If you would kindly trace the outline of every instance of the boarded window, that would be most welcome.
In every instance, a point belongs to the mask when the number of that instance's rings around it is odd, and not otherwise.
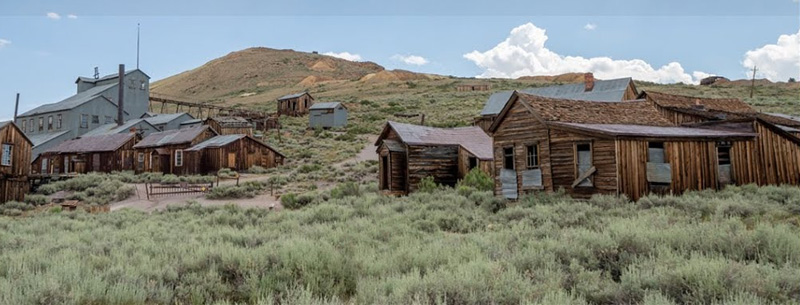
[[[48,116],[47,128],[48,130],[49,131],[53,129],[53,116]]]
[[[671,182],[671,165],[666,160],[664,146],[664,142],[648,142],[648,150],[647,175],[647,180],[650,184],[650,190],[659,193],[665,193],[670,189],[664,188],[669,186]]]
[[[60,130],[62,127],[62,115],[60,114],[59,113],[56,117],[56,129]]]
[[[13,145],[11,144],[2,144],[2,157],[0,161],[0,165],[5,166],[11,166],[12,164]]]
[[[539,168],[539,162],[538,145],[530,145],[526,146],[526,161],[527,169],[532,169]]]
[[[514,168],[514,151],[513,147],[505,147],[507,148],[503,148],[503,168],[506,169],[513,170]]]
[[[733,181],[730,150],[731,146],[730,142],[718,142],[717,147],[718,167],[719,181],[720,185],[725,185],[733,183]]]
[[[181,167],[183,164],[183,150],[176,150],[175,153],[175,166],[177,167]]]
[[[576,178],[580,177],[589,171],[592,167],[592,151],[591,144],[587,143],[580,144],[576,144],[576,150],[577,154],[576,159],[577,164],[576,165],[577,172],[576,173]],[[591,176],[579,182],[577,186],[589,187],[593,186],[593,182]]]
[[[657,163],[665,163],[664,142],[648,142],[648,162]]]
[[[81,114],[80,128],[88,128],[88,124],[89,116],[88,114]]]

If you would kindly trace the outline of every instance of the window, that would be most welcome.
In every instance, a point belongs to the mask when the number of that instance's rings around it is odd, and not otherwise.
[[[114,120],[112,116],[105,116],[105,119],[104,124],[107,124],[114,123]]]
[[[97,115],[92,115],[92,124],[99,124],[99,116]]]
[[[10,166],[12,165],[12,161],[13,145],[9,144],[2,144],[2,157],[0,161],[0,165],[5,166]]]
[[[539,168],[538,147],[538,145],[530,145],[526,146],[526,161],[527,169],[534,169]]]
[[[29,127],[29,131],[32,132],[33,132],[35,127],[34,126],[34,122],[33,118],[30,118],[28,123]]]
[[[177,167],[181,167],[183,164],[183,150],[176,150],[175,153],[175,166]]]
[[[21,123],[22,123],[21,130],[22,128],[23,133],[26,132],[27,132],[27,120],[25,120],[23,119]]]
[[[730,148],[731,148],[730,144],[729,144],[725,142],[720,142],[718,145],[718,159],[719,165],[730,165],[731,163]]]
[[[59,113],[56,117],[56,129],[60,130],[62,127],[62,115],[60,114]]]
[[[503,148],[503,156],[504,154],[503,163],[503,167],[504,169],[513,170],[514,168],[514,151],[513,147],[505,147],[507,148]]]
[[[38,121],[38,131],[40,131],[40,132],[44,130],[44,118],[42,117],[40,117]]]
[[[576,145],[576,150],[577,154],[576,163],[576,179],[587,173],[592,167],[592,158],[591,143],[581,143]],[[593,186],[593,182],[591,177],[578,182],[577,186],[591,187]]]
[[[146,90],[147,86],[147,83],[143,81],[141,81],[140,84],[140,90]]]
[[[89,115],[87,114],[81,114],[80,128],[88,128],[88,123]]]
[[[139,170],[143,170],[144,166],[144,163],[145,157],[144,153],[139,153],[138,156],[138,168]]]
[[[53,128],[53,116],[51,115],[52,116],[48,116],[47,127],[48,131],[51,131]]]
[[[666,163],[665,159],[664,148],[664,142],[648,142],[648,162],[657,163]]]
[[[476,168],[478,164],[478,162],[476,157],[469,157],[468,161],[468,165],[470,170]]]

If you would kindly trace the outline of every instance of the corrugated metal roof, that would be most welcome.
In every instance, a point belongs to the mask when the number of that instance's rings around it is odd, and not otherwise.
[[[75,108],[96,98],[101,97],[101,93],[113,87],[117,86],[117,84],[108,84],[106,85],[94,87],[74,95],[61,101],[54,103],[42,105],[26,112],[20,115],[20,117],[31,116],[45,113],[68,110]],[[102,97],[106,100],[116,105],[114,102]]]
[[[594,86],[592,91],[585,91],[585,82],[577,83],[535,88],[530,88],[518,90],[518,92],[546,97],[575,100],[580,100],[600,102],[621,102],[628,87],[632,80],[631,78],[619,78],[621,79],[603,80],[595,80]],[[480,115],[495,115],[500,113],[511,96],[514,91],[500,91],[491,95],[487,101]]]
[[[196,151],[201,150],[205,148],[216,148],[224,146],[243,138],[247,136],[243,134],[232,134],[230,135],[224,135],[216,136],[198,144],[186,150],[189,151]]]
[[[104,76],[97,79],[96,79],[92,77],[78,77],[77,81],[75,82],[81,81],[90,83],[94,83],[102,81],[114,79],[118,78],[119,74],[117,73],[113,73],[115,74],[109,74]],[[134,70],[129,70],[124,72],[125,77],[126,76],[131,73],[137,71],[139,71],[146,75],[149,78],[146,73],[138,69],[132,69]]]
[[[278,100],[282,100],[296,98],[300,97],[306,94],[308,94],[308,92],[302,92],[298,93],[290,94],[278,98]]]
[[[137,148],[145,148],[190,143],[209,127],[205,125],[183,128],[184,129],[171,130],[153,133],[146,137],[133,147]]]
[[[198,124],[202,124],[203,120],[201,119],[191,119],[193,120],[188,120],[181,123],[179,124],[182,125]]]
[[[315,103],[309,108],[310,110],[321,109],[333,109],[341,105],[341,103],[339,102],[323,102],[321,103]]]
[[[29,135],[28,137],[31,141],[34,147],[45,143],[50,141],[51,140],[63,135],[66,133],[70,132],[70,130],[66,130],[62,131],[49,133],[37,134]]]
[[[121,127],[114,123],[105,124],[91,130],[83,135],[84,137],[89,136],[120,133],[127,132],[134,127],[140,123],[144,123],[151,126],[152,130],[157,130],[156,127],[149,123],[143,119],[133,119],[125,122]]]
[[[147,122],[153,125],[167,124],[168,123],[184,115],[188,115],[193,119],[195,118],[189,114],[185,112],[179,112],[181,113],[167,114],[158,114],[154,116],[150,117],[144,118]]]
[[[673,126],[649,126],[622,124],[588,124],[561,122],[551,123],[556,126],[571,127],[577,129],[596,132],[616,136],[636,136],[662,138],[721,138],[744,137],[754,137],[758,134],[745,132],[737,132],[711,129]]]
[[[130,140],[132,140],[135,135],[131,133],[126,134],[112,134],[83,137],[66,141],[43,152],[44,153],[77,153],[100,152],[108,152],[117,150]]]
[[[459,145],[477,157],[482,160],[489,160],[493,159],[492,146],[492,139],[480,128],[475,126],[454,128],[439,128],[407,124],[390,121],[386,125],[392,128],[399,136],[404,143],[411,145]],[[380,142],[375,144],[380,145]]]

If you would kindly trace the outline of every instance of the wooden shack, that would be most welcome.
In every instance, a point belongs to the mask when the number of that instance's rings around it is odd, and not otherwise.
[[[514,199],[531,192],[564,190],[576,198],[587,198],[595,194],[623,194],[635,200],[651,192],[679,194],[687,190],[715,189],[736,181],[736,176],[731,175],[734,167],[741,165],[733,148],[742,145],[753,145],[757,135],[751,125],[743,123],[712,127],[696,127],[678,126],[665,118],[653,104],[643,100],[615,103],[591,102],[548,98],[515,92],[490,128],[494,135],[495,194]]]
[[[36,159],[33,165],[34,172],[41,174],[61,174],[76,173],[80,174],[92,172],[106,172],[132,170],[134,165],[134,152],[133,148],[138,138],[137,133],[114,133],[82,137],[66,141],[56,146],[46,150]]]
[[[223,117],[211,117],[205,120],[205,124],[208,125],[220,135],[235,135],[242,134],[253,136],[253,124],[243,117],[229,116],[225,116]]]
[[[184,151],[185,150],[217,135],[216,131],[206,125],[202,125],[193,127],[154,133],[146,137],[134,146],[136,153],[136,157],[135,172],[161,172],[167,174],[186,175],[195,174],[196,167],[186,163]]]
[[[473,91],[486,91],[490,90],[491,86],[490,84],[458,84],[460,85],[456,85],[456,91],[460,92]]]
[[[237,171],[243,171],[248,170],[254,166],[260,166],[264,168],[272,168],[283,164],[285,156],[270,146],[256,139],[249,135],[240,134],[238,135],[219,135],[202,142],[186,150],[185,156],[187,165],[191,168],[191,172],[200,174],[209,173],[215,173],[221,169],[228,168]]]
[[[781,184],[800,185],[800,139],[794,132],[800,124],[792,120],[779,115],[759,113],[749,105],[738,99],[700,98],[647,91],[640,95],[653,104],[664,117],[673,123],[686,126],[724,126],[733,122],[744,122],[751,125],[753,129],[758,135],[753,142],[734,143],[729,150],[735,166],[732,173],[735,183],[740,184],[776,185]]]
[[[475,127],[449,128],[438,128],[400,123],[390,121],[385,126],[376,143],[379,160],[379,187],[385,194],[402,195],[416,191],[421,180],[429,175],[437,183],[444,185],[453,186],[473,168],[479,168],[491,175],[492,167],[491,138],[479,128]]]
[[[291,94],[278,98],[277,102],[277,111],[278,115],[295,116],[303,116],[309,112],[309,108],[313,105],[314,101],[313,97],[307,92],[303,92],[299,93]]]
[[[30,186],[28,178],[30,171],[32,143],[17,126],[16,124],[10,121],[0,122],[0,203],[4,203],[8,201],[23,201],[25,194],[29,192]]]

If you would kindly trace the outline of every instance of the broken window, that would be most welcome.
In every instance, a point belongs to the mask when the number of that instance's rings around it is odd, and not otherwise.
[[[576,178],[581,180],[577,182],[577,186],[588,187],[593,187],[593,182],[590,171],[593,169],[592,160],[592,148],[590,143],[581,143],[576,145],[576,163]],[[582,177],[586,177],[582,179]]]
[[[13,145],[11,144],[2,144],[2,159],[0,165],[5,166],[11,166],[12,164]]]
[[[56,129],[60,130],[62,127],[62,115],[60,114],[59,113],[56,117]]]
[[[51,115],[52,116],[48,116],[47,126],[47,130],[49,131],[53,129],[53,116]]]
[[[99,116],[97,115],[92,115],[92,124],[99,124]]]
[[[532,169],[539,168],[539,162],[538,145],[530,145],[526,146],[526,161],[527,169]]]
[[[503,168],[506,169],[513,170],[514,168],[514,151],[513,147],[505,147],[507,148],[503,148],[503,152],[504,156],[503,160]]]
[[[671,183],[671,166],[667,161],[663,142],[648,142],[648,149],[646,173],[647,180],[649,184],[650,191],[661,194],[665,194],[669,192],[669,187]]]
[[[38,131],[40,131],[40,132],[44,130],[44,118],[42,117],[40,117],[38,123],[39,123],[38,126]]]
[[[728,184],[734,183],[732,173],[731,142],[718,142],[717,145],[718,169],[719,178],[717,179],[721,187]]]
[[[469,157],[468,161],[468,165],[470,170],[477,167],[478,163],[477,158],[475,157]]]

